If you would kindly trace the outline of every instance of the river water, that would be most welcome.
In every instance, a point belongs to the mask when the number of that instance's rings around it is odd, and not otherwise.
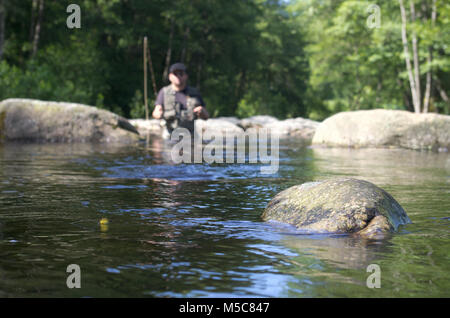
[[[171,164],[155,144],[143,144],[139,146],[47,145],[7,144],[0,147],[0,297],[432,297],[448,297],[450,288],[450,154],[388,149],[316,149],[292,142],[281,142],[280,147],[280,163],[278,173],[266,175],[260,173],[261,164]],[[372,182],[389,192],[403,206],[413,223],[400,227],[399,232],[382,241],[366,241],[343,235],[305,235],[286,225],[263,222],[260,217],[265,206],[275,194],[292,185],[337,176],[352,176]],[[69,275],[66,271],[68,264],[79,264],[81,288],[68,289],[66,282]],[[369,264],[378,264],[380,269],[380,288],[368,288],[366,282],[372,273],[366,271]]]

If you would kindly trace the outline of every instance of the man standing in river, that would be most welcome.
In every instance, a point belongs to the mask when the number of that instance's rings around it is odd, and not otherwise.
[[[173,130],[179,127],[187,128],[192,134],[194,131],[194,120],[198,118],[205,119],[209,119],[209,114],[204,106],[204,102],[199,92],[194,88],[187,85],[188,77],[187,70],[184,64],[180,63],[174,63],[169,70],[169,80],[171,84],[162,88],[159,92],[155,103],[155,107],[152,116],[157,119],[165,119],[168,133],[171,134]]]

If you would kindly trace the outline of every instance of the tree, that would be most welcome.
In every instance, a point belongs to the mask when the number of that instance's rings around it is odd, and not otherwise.
[[[0,0],[0,60],[2,59],[3,53],[4,42],[5,24],[5,9],[3,1],[5,0]]]
[[[404,5],[402,0],[399,0],[402,22],[402,40],[404,51],[406,66],[409,78],[410,85],[413,103],[415,112],[420,113],[421,106],[420,105],[420,86],[418,61],[417,44],[415,33],[413,33],[413,40],[414,60],[414,64],[415,68],[413,73],[411,65],[406,26],[407,28],[407,19]],[[411,4],[412,8],[414,7],[414,4]],[[412,9],[412,14],[414,11]]]
[[[381,22],[380,27],[370,28],[367,23],[369,14],[367,10],[374,3],[369,1],[341,0],[304,0],[292,2],[291,7],[297,14],[298,27],[305,29],[307,47],[305,48],[309,61],[311,72],[308,89],[308,103],[314,105],[310,114],[319,119],[332,113],[344,110],[381,108],[407,109],[413,111],[433,111],[446,113],[450,111],[446,90],[450,83],[449,75],[450,65],[448,40],[450,3],[440,0],[410,0],[399,10],[399,1],[380,2]]]
[[[450,112],[448,93],[450,85],[450,47],[447,42],[450,37],[450,2],[442,0],[404,0],[405,34],[411,72],[407,70],[402,35],[402,19],[398,1],[380,1],[382,22],[379,28],[367,27],[368,9],[374,1],[338,0],[250,0],[234,1],[212,0],[107,0],[79,0],[83,16],[82,29],[67,29],[66,24],[66,2],[37,0],[19,1],[0,0],[0,84],[0,99],[11,97],[25,97],[78,102],[103,107],[126,116],[144,116],[143,89],[143,38],[147,35],[157,87],[167,85],[166,75],[170,64],[183,60],[189,69],[190,84],[200,89],[210,113],[215,116],[267,114],[280,117],[310,116],[317,120],[342,110],[368,109],[377,107],[414,110],[414,103],[421,103],[420,111]],[[411,83],[422,91],[412,93]],[[148,95],[149,102],[157,97],[152,93]]]
[[[439,48],[436,36],[439,32],[436,29],[436,23],[438,15],[438,8],[436,0],[428,1],[423,0],[419,1],[409,0],[411,26],[410,30],[412,46],[414,69],[410,66],[410,59],[408,46],[407,25],[407,16],[403,0],[399,0],[400,9],[402,21],[402,40],[404,51],[405,61],[409,78],[411,92],[415,113],[428,112],[433,89],[433,56],[434,46]],[[422,61],[426,55],[425,67],[427,68],[425,75],[425,91],[422,95],[421,86],[421,68],[420,59],[422,55]],[[418,39],[417,33],[416,29],[421,29],[421,33],[425,35]],[[417,23],[417,17],[422,17],[422,26]],[[419,44],[419,40],[421,40],[425,49],[420,50]],[[440,94],[444,102],[448,102],[445,94]],[[416,12],[416,1],[421,9],[419,12]],[[448,58],[442,64],[448,64]],[[439,83],[439,79],[435,80]]]
[[[42,23],[44,8],[44,0],[33,0],[33,15],[35,11],[35,7],[37,7],[37,17],[36,22],[33,29],[32,44],[32,50],[31,55],[33,58],[36,54],[38,47],[40,36]]]
[[[426,74],[426,87],[424,101],[424,113],[427,113],[429,108],[430,97],[431,93],[432,77],[432,71],[430,66]],[[432,0],[431,19],[431,28],[435,28],[437,12],[436,7],[436,0]],[[428,49],[427,64],[430,65],[432,64],[433,56],[433,46],[429,44]]]

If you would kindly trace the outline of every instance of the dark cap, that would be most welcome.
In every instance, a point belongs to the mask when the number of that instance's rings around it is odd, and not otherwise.
[[[182,63],[174,63],[176,64],[172,64],[169,69],[169,73],[172,73],[176,71],[176,70],[180,70],[185,72],[187,71],[186,66]]]

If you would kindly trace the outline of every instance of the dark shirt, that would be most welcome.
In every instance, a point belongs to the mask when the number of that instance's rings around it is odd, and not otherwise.
[[[182,105],[182,109],[187,109],[187,104],[186,87],[185,89],[181,91],[177,91],[175,95],[175,101],[178,102]],[[158,94],[157,98],[155,102],[155,106],[158,105],[162,105],[164,109],[164,93],[163,89],[161,89]],[[200,103],[199,105],[194,105],[197,106],[204,106],[205,108],[205,103],[200,95],[195,96],[199,99]]]

